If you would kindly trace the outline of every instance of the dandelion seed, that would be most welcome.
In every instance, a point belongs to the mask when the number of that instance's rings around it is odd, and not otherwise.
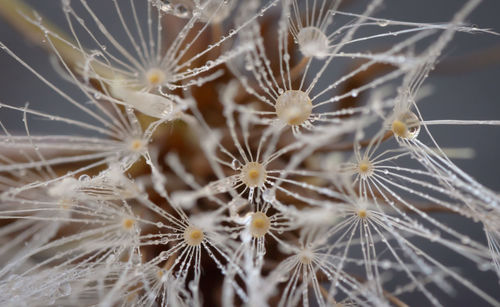
[[[328,54],[329,44],[327,36],[319,29],[316,27],[309,26],[301,29],[297,35],[297,38],[300,50],[304,56],[309,57],[316,57],[319,59],[324,59]]]
[[[258,187],[263,187],[267,177],[267,173],[263,165],[257,162],[249,162],[243,166],[241,170],[240,179],[246,186],[251,188]]]
[[[277,116],[281,120],[285,123],[292,126],[304,124],[303,123],[307,120],[311,114],[312,110],[312,105],[311,101],[308,96],[304,92],[300,91],[294,91],[288,90],[279,96],[276,102],[275,108]]]
[[[269,219],[264,213],[260,212],[257,212],[252,214],[250,225],[250,231],[253,237],[258,238],[263,237],[268,231],[270,227],[270,223]]]
[[[472,158],[471,151],[441,148],[431,133],[435,125],[500,125],[500,120],[426,120],[419,101],[428,92],[422,85],[456,32],[496,34],[463,24],[480,0],[468,0],[449,23],[431,24],[378,18],[385,1],[375,0],[362,7],[324,0],[302,1],[295,0],[245,1],[228,0],[110,1],[111,9],[105,11],[87,0],[61,1],[67,31],[59,30],[40,15],[12,0],[4,0],[0,14],[55,56],[54,68],[76,92],[71,92],[48,79],[1,42],[1,51],[16,61],[73,108],[71,115],[60,116],[56,105],[45,112],[34,102],[21,107],[0,102],[0,114],[18,114],[23,133],[0,118],[0,260],[0,304],[10,306],[69,305],[184,306],[221,305],[228,306],[366,306],[413,305],[417,299],[435,307],[459,302],[464,295],[475,295],[475,304],[499,305],[496,293],[476,282],[468,271],[472,267],[480,278],[500,277],[500,196],[468,175],[452,162],[452,158]],[[83,137],[69,130],[43,135],[31,123],[38,117],[47,125],[60,124],[89,133]],[[450,215],[471,227],[461,228],[449,221]],[[485,231],[482,239],[470,229],[479,225]],[[451,268],[449,256],[467,265]],[[88,117],[78,120],[75,111]]]
[[[393,133],[397,136],[401,138],[409,139],[417,137],[420,131],[420,122],[418,118],[413,112],[408,112],[401,115],[394,119],[391,125],[391,129]]]
[[[129,218],[123,220],[123,227],[127,230],[131,230],[135,223],[134,220],[133,220]]]
[[[204,236],[204,234],[202,230],[198,228],[191,226],[184,231],[184,239],[186,243],[190,246],[199,246],[203,240]]]

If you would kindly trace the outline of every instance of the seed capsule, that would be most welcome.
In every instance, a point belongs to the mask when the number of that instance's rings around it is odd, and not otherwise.
[[[313,252],[307,249],[305,249],[299,252],[301,253],[298,254],[299,258],[299,261],[304,265],[310,265],[312,262],[314,258],[314,256]]]
[[[399,116],[392,122],[391,127],[392,132],[398,137],[406,139],[412,139],[417,137],[420,131],[420,121],[418,117],[412,112],[406,112]]]
[[[281,94],[278,98],[275,105],[276,114],[281,121],[287,124],[292,126],[299,125],[303,123],[308,119],[311,114],[312,110],[312,103],[310,99],[306,93],[302,91],[292,90],[288,90]]]
[[[315,57],[319,59],[323,59],[328,56],[329,42],[327,36],[320,29],[316,27],[310,26],[301,29],[298,34],[297,37],[299,48],[303,55],[307,57]]]
[[[184,237],[184,241],[190,246],[199,246],[202,242],[204,238],[204,234],[202,230],[198,228],[193,226],[190,226],[185,229],[183,237]]]
[[[250,224],[250,233],[251,233],[253,237],[258,238],[265,236],[265,234],[269,231],[270,227],[270,221],[268,217],[262,212],[256,212],[252,214],[252,218]]]
[[[358,217],[362,219],[365,219],[368,215],[368,213],[366,209],[359,209],[357,212]]]
[[[133,225],[134,227],[135,221],[133,219],[127,218],[122,221],[122,225],[124,229],[128,230],[132,229]]]
[[[257,162],[248,162],[242,169],[240,174],[240,178],[242,182],[246,184],[247,186],[252,188],[257,187],[262,187],[264,184],[267,177],[267,173],[265,167],[261,164]]]
[[[372,163],[368,160],[366,159],[364,159],[358,162],[357,169],[358,173],[363,177],[367,177],[373,174],[373,167]]]
[[[148,84],[152,86],[156,86],[160,85],[165,81],[166,77],[165,73],[161,70],[157,68],[150,68],[146,73],[146,80]]]

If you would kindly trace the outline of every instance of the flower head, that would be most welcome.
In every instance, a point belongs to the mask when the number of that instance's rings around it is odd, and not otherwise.
[[[440,147],[432,134],[434,125],[499,125],[499,121],[429,120],[420,105],[426,91],[422,85],[456,32],[492,32],[463,24],[479,1],[468,0],[448,23],[432,24],[381,18],[385,1],[376,0],[357,6],[344,1],[254,0],[91,1],[77,0],[60,2],[66,26],[61,30],[15,0],[1,0],[0,13],[51,53],[56,71],[74,91],[59,86],[1,41],[2,53],[18,62],[74,110],[68,115],[60,115],[59,108],[31,103],[21,107],[0,101],[0,260],[0,304],[8,306],[28,305],[171,306],[329,306],[340,305],[381,306],[427,303],[437,307],[458,302],[462,292],[475,295],[477,302],[499,305],[497,294],[471,280],[466,268],[479,268],[481,276],[500,277],[500,196],[462,171],[452,159],[460,156],[460,150]],[[47,125],[65,125],[54,134],[41,133],[34,125],[39,118]],[[451,218],[485,229],[482,237],[450,222]],[[15,114],[22,124],[20,129],[9,125],[2,114]],[[456,259],[468,264],[455,270]],[[103,3],[111,6],[105,11],[98,9]]]

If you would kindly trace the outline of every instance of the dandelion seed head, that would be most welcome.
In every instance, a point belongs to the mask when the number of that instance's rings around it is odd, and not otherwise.
[[[324,59],[328,54],[329,43],[328,38],[319,28],[312,26],[308,26],[310,27],[305,27],[300,30],[297,37],[299,48],[303,55],[307,57],[315,57],[319,59]]]
[[[125,230],[130,230],[134,227],[135,221],[133,219],[129,218],[125,218],[124,220],[123,218],[122,225]]]
[[[394,119],[391,125],[391,129],[394,134],[398,137],[406,139],[412,139],[417,137],[420,131],[420,122],[417,116],[412,112],[405,112]]]
[[[147,71],[145,75],[147,83],[152,87],[161,85],[165,82],[166,78],[166,74],[160,69],[156,68],[152,68]]]
[[[264,213],[262,212],[256,212],[252,214],[252,215],[250,223],[250,232],[252,236],[256,238],[260,238],[266,235],[270,228],[270,220],[268,216]]]
[[[407,134],[407,127],[402,121],[395,119],[397,120],[394,120],[391,127],[394,134],[400,137],[401,137],[405,138]]]
[[[359,218],[364,219],[368,217],[368,211],[365,209],[358,209],[356,213]]]
[[[199,246],[202,242],[204,238],[204,233],[201,229],[194,226],[188,226],[184,231],[183,237],[186,244],[190,246]]]
[[[303,124],[309,117],[312,112],[312,103],[310,98],[305,92],[297,90],[288,90],[281,94],[278,98],[275,105],[276,114],[281,121],[291,126],[295,126]]]
[[[81,118],[1,103],[0,108],[21,113],[26,132],[19,135],[1,121],[0,216],[2,220],[0,256],[6,264],[0,271],[0,301],[8,305],[183,306],[220,305],[328,306],[334,304],[387,306],[419,291],[435,306],[447,305],[437,288],[451,294],[460,283],[492,305],[499,305],[496,297],[470,282],[467,277],[432,255],[420,241],[426,239],[474,262],[481,270],[500,272],[499,256],[498,197],[455,166],[447,150],[417,140],[421,125],[461,123],[465,121],[427,121],[416,111],[423,92],[419,88],[454,33],[467,28],[463,23],[477,1],[470,0],[450,23],[424,23],[382,19],[373,16],[384,1],[369,1],[364,10],[353,12],[339,1],[257,0],[187,0],[109,1],[114,8],[111,16],[87,0],[62,1],[68,29],[48,28],[41,16],[31,17],[31,10],[20,18],[39,30],[42,40],[58,61],[58,72],[87,97],[83,98],[53,83],[0,42],[0,47],[86,116]],[[484,224],[487,240],[482,242],[430,215],[436,207]],[[33,116],[91,131],[89,136],[38,133],[28,120]],[[392,275],[401,286],[394,288]],[[425,134],[435,143],[427,128]]]
[[[240,180],[246,185],[251,188],[258,187],[262,187],[265,182],[267,177],[267,173],[265,167],[261,163],[255,162],[249,162],[242,167],[240,174]]]
[[[358,173],[363,177],[361,178],[366,178],[372,175],[374,170],[373,165],[367,158],[365,158],[358,162],[357,169]]]
[[[311,250],[306,248],[307,249],[302,249],[298,254],[298,258],[301,264],[306,265],[310,265],[312,262],[314,258],[314,254]]]
[[[166,280],[166,273],[165,269],[158,269],[156,275],[159,280],[163,282],[164,281]]]
[[[144,140],[137,138],[130,140],[129,145],[129,149],[133,152],[141,152],[145,149],[146,145],[146,143]]]

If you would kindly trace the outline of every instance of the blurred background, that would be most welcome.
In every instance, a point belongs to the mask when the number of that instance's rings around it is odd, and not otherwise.
[[[432,72],[424,85],[431,85],[433,93],[420,102],[420,107],[423,112],[424,119],[500,119],[500,36],[482,33],[458,33],[444,51],[436,70]],[[500,164],[498,159],[500,155],[500,127],[488,126],[433,126],[431,131],[443,147],[470,147],[475,149],[475,158],[456,160],[457,164],[485,185],[495,190],[500,190]],[[7,104],[23,106],[27,101],[34,109],[43,110],[48,106],[56,107],[59,114],[69,114],[75,116],[73,108],[64,103],[56,103],[63,100],[12,58],[5,54],[0,57],[0,101]],[[447,0],[434,1],[430,0],[387,0],[374,16],[404,21],[425,22],[448,22],[465,1]],[[72,96],[79,95],[71,86],[63,82],[51,63],[46,51],[26,39],[0,18],[0,40],[24,60],[63,90],[72,90]],[[470,24],[500,32],[500,0],[484,0],[467,20]],[[43,1],[31,0],[27,2],[44,16],[64,29],[66,24],[59,0]],[[92,5],[102,17],[103,12],[113,11],[111,1],[95,1]],[[4,110],[0,115],[2,122],[14,124],[20,120],[19,114],[6,116]],[[367,1],[345,1],[347,8],[365,6]],[[50,125],[33,121],[32,126],[39,124],[41,128],[50,130]]]
[[[440,58],[440,62],[425,83],[433,92],[419,102],[423,117],[428,120],[441,119],[455,119],[500,120],[500,36],[486,33],[457,33]],[[465,147],[474,149],[475,156],[470,159],[457,159],[453,161],[466,172],[488,187],[496,191],[500,191],[500,126],[434,126],[430,128],[437,142],[443,147]],[[51,111],[73,118],[79,118],[82,114],[75,114],[75,109],[70,106],[26,69],[4,52],[0,52],[0,102],[11,105],[24,106],[27,101],[32,109]],[[387,0],[374,16],[384,18],[405,21],[438,23],[450,21],[455,13],[466,1],[446,0]],[[0,41],[14,51],[17,56],[24,60],[49,80],[78,99],[86,99],[74,87],[64,82],[49,59],[47,52],[21,35],[0,18]],[[480,28],[486,28],[500,33],[500,0],[484,0],[476,10],[467,18],[467,22]],[[61,2],[57,0],[31,0],[27,2],[48,19],[65,29],[65,21],[61,6]],[[481,288],[500,299],[498,281],[493,273],[488,279],[481,275],[474,276],[478,268],[464,268],[460,262],[456,263],[452,260],[450,264],[468,272],[467,277]],[[0,121],[15,132],[24,133],[21,113],[0,109]],[[446,306],[478,306],[478,299],[467,291],[458,292],[455,299],[441,298]],[[68,133],[62,128],[42,120],[32,120],[30,123],[31,133],[43,131],[47,133]],[[92,4],[102,16],[112,7],[111,1],[100,0]],[[471,222],[462,225],[463,229],[470,230],[471,237],[481,237],[482,233],[479,226]],[[367,1],[352,1],[346,1],[347,8],[366,5]],[[463,222],[455,217],[446,216],[447,222],[452,225]],[[420,302],[409,300],[410,305],[418,306]]]

